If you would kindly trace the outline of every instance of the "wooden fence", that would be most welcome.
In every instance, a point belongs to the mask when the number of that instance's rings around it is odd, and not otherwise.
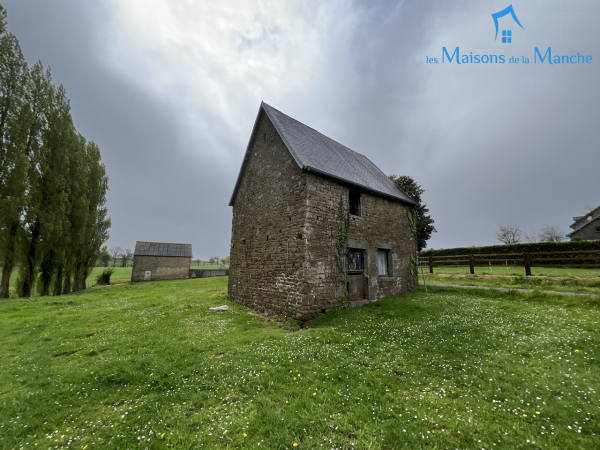
[[[448,255],[444,256],[432,256],[421,258],[420,263],[421,267],[429,266],[429,273],[434,274],[434,267],[469,267],[470,273],[475,274],[475,267],[524,267],[527,276],[531,276],[531,267],[550,268],[600,268],[600,250],[594,250],[574,251],[513,253],[483,254]]]

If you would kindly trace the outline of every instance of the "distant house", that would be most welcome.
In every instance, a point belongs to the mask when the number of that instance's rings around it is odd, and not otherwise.
[[[347,301],[369,301],[408,291],[414,284],[415,271],[409,268],[417,245],[410,224],[413,201],[364,155],[355,152],[262,102],[259,110],[230,203],[233,208],[228,294],[230,299],[272,315],[287,315],[303,321],[335,308]],[[347,239],[347,256],[340,260],[338,249]],[[346,220],[350,223],[348,233],[340,232]]]
[[[161,243],[137,241],[135,247],[131,282],[158,280],[182,279],[189,277],[190,264],[192,256],[192,244]]]
[[[600,206],[599,206],[584,216],[573,217],[574,223],[569,227],[574,230],[566,236],[570,238],[577,237],[586,240],[600,240]]]

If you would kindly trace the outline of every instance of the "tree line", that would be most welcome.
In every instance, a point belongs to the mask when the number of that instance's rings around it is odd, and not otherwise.
[[[549,225],[542,228],[538,231],[534,231],[529,233],[523,232],[519,226],[515,224],[503,224],[498,226],[495,232],[496,239],[504,244],[516,244],[520,243],[524,240],[528,243],[561,242],[565,240],[565,233],[561,231],[559,227],[555,225]]]
[[[16,291],[19,296],[28,297],[38,291],[42,295],[58,295],[86,288],[86,279],[96,262],[102,243],[107,240],[111,220],[107,217],[106,198],[108,180],[98,146],[78,133],[73,123],[69,99],[63,86],[53,84],[50,70],[39,61],[30,68],[24,58],[17,38],[6,29],[6,11],[0,3],[0,264],[2,271],[0,298],[8,298],[10,277],[14,270],[18,269]]]

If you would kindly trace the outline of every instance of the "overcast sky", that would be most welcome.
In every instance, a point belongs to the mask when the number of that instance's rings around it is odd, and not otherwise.
[[[100,146],[110,180],[108,206],[113,225],[108,246],[134,247],[136,240],[192,243],[195,257],[230,254],[231,208],[227,207],[261,100],[366,156],[388,174],[410,174],[426,191],[424,197],[438,231],[428,243],[433,248],[495,244],[494,231],[499,224],[516,223],[527,233],[554,224],[567,234],[572,216],[583,214],[585,205],[600,206],[600,2],[588,0],[512,1],[523,30],[508,16],[500,19],[500,28],[513,30],[513,43],[501,44],[491,15],[509,6],[510,0],[328,2],[320,0],[283,1],[133,0],[0,0],[8,11],[9,30],[17,36],[29,63],[39,60],[52,68],[54,82],[65,85],[77,130]],[[535,45],[544,53],[550,46],[554,55],[592,55],[592,64],[427,64],[426,57],[442,59],[442,46],[465,54],[523,56],[533,59]]]

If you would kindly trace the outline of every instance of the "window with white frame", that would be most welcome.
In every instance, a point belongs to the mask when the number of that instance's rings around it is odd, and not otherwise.
[[[389,250],[382,249],[378,249],[377,253],[377,257],[378,275],[383,276],[389,276]]]

